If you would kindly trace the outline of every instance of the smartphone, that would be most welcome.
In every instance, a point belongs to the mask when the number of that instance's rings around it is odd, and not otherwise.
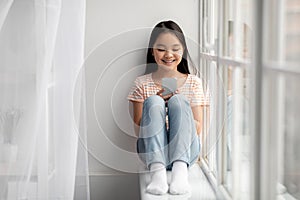
[[[162,86],[164,90],[165,91],[161,94],[164,95],[162,96],[167,95],[171,93],[174,93],[177,89],[177,79],[175,78],[162,78]]]

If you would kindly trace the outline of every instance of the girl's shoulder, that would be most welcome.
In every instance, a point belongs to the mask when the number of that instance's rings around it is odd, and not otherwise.
[[[142,80],[147,80],[152,77],[152,73],[148,73],[150,74],[141,75],[137,77],[137,79]]]
[[[190,74],[188,74],[188,80],[192,83],[201,83],[201,78],[196,75]]]
[[[135,82],[141,84],[146,84],[152,81],[152,73],[143,75],[137,77]]]

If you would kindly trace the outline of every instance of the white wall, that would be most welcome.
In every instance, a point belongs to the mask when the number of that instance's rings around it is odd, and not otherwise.
[[[133,132],[131,118],[128,110],[129,104],[126,99],[127,94],[131,84],[135,77],[144,73],[145,54],[150,32],[153,26],[160,21],[170,19],[176,21],[182,28],[186,36],[191,47],[190,50],[193,58],[197,59],[197,52],[196,48],[198,39],[198,27],[199,22],[198,17],[198,0],[132,0],[128,1],[122,0],[112,0],[108,1],[96,0],[87,0],[86,43],[86,61],[85,65],[86,69],[87,90],[88,132],[89,166],[91,175],[120,174],[124,171],[136,171],[135,138]],[[197,43],[192,43],[193,39]]]

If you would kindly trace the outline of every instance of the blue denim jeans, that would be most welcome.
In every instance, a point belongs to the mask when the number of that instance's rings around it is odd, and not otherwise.
[[[144,101],[143,110],[140,128],[139,138],[137,142],[137,150],[141,159],[149,169],[150,163],[163,163],[170,171],[173,162],[178,160],[186,162],[189,166],[196,161],[200,152],[200,141],[198,136],[196,133],[196,129],[192,111],[189,103],[185,96],[177,94],[169,98],[167,106],[164,100],[159,96],[155,95],[148,98]],[[167,129],[166,120],[168,117],[168,127]]]

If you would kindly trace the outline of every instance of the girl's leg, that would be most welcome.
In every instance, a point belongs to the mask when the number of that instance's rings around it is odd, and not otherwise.
[[[196,133],[196,129],[193,114],[190,106],[188,101],[185,96],[179,94],[175,94],[168,102],[168,113],[170,130],[169,131],[169,163],[173,163],[175,161],[179,160],[185,162],[189,166],[193,164],[197,159],[200,152],[200,143],[199,138]]]
[[[147,192],[154,194],[165,194],[168,190],[167,178],[166,173],[166,162],[168,155],[167,141],[166,126],[165,124],[166,120],[166,114],[165,101],[160,97],[155,95],[150,97],[145,100],[143,107],[143,112],[142,116],[141,125],[137,146],[139,155],[146,165],[150,170],[151,174],[151,181],[147,188]]]
[[[139,137],[137,145],[139,155],[149,169],[151,163],[162,163],[165,167],[167,162],[168,152],[167,142],[166,120],[166,111],[165,104],[164,100],[160,97],[155,95],[146,99],[143,106],[143,111],[140,128]]]
[[[189,192],[188,176],[188,172],[187,167],[193,164],[197,159],[200,152],[200,143],[199,138],[196,133],[196,129],[192,111],[188,101],[183,95],[177,94],[172,97],[168,102],[168,106],[169,124],[170,128],[169,133],[169,161],[172,165],[172,179],[170,187],[170,193],[175,194],[183,194]]]

